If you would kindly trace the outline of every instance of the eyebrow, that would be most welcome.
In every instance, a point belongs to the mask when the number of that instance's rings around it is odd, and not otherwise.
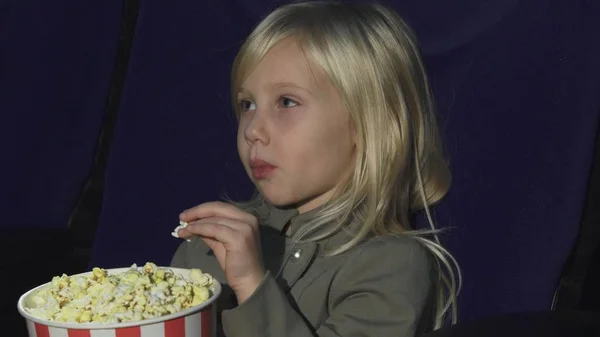
[[[309,90],[303,87],[302,87],[290,82],[275,82],[277,83],[272,83],[268,86],[275,88],[291,88],[298,89],[307,93],[313,97],[313,93]],[[238,94],[249,93],[250,91],[242,86],[238,92]]]

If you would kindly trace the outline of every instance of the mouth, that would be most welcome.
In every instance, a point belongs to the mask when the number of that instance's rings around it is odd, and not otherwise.
[[[275,166],[265,161],[259,159],[250,160],[250,163],[249,163],[253,178],[257,180],[261,180],[269,178],[274,172],[276,168]]]

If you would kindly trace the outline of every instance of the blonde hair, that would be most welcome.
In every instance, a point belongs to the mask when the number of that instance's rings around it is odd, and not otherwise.
[[[456,302],[461,282],[460,269],[451,254],[440,244],[429,207],[442,199],[450,187],[451,177],[448,166],[444,160],[429,85],[416,40],[411,30],[394,11],[378,4],[347,4],[336,2],[315,1],[289,4],[276,9],[259,24],[245,42],[234,62],[232,70],[232,100],[238,116],[237,93],[243,82],[272,47],[285,38],[294,37],[306,54],[320,66],[337,90],[351,117],[356,134],[356,164],[352,175],[333,199],[323,206],[311,220],[296,233],[295,241],[319,241],[347,228],[352,219],[358,219],[363,226],[354,233],[353,239],[328,254],[335,255],[354,247],[367,237],[392,234],[415,236],[434,256],[440,276],[433,329],[441,328],[451,307],[452,323],[457,321]],[[424,210],[431,227],[428,231],[410,229],[410,217],[417,211]]]

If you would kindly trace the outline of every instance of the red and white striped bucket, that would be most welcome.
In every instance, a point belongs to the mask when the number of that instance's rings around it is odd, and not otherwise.
[[[208,300],[197,306],[175,313],[156,318],[133,322],[110,324],[87,323],[83,324],[63,323],[44,320],[33,316],[24,310],[25,299],[31,294],[44,285],[35,288],[22,295],[18,302],[18,309],[20,313],[26,320],[29,337],[212,337],[216,336],[216,300],[221,292],[221,285],[215,280],[211,290],[211,296]],[[187,279],[190,270],[174,268],[169,269]],[[109,273],[117,273],[126,271],[130,268],[120,268],[116,269],[107,269]]]

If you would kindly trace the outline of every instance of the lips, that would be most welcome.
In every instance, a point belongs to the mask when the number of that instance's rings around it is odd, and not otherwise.
[[[263,160],[257,159],[253,159],[255,160],[250,160],[250,166],[253,178],[259,180],[266,179],[272,175],[276,168],[275,166]]]

